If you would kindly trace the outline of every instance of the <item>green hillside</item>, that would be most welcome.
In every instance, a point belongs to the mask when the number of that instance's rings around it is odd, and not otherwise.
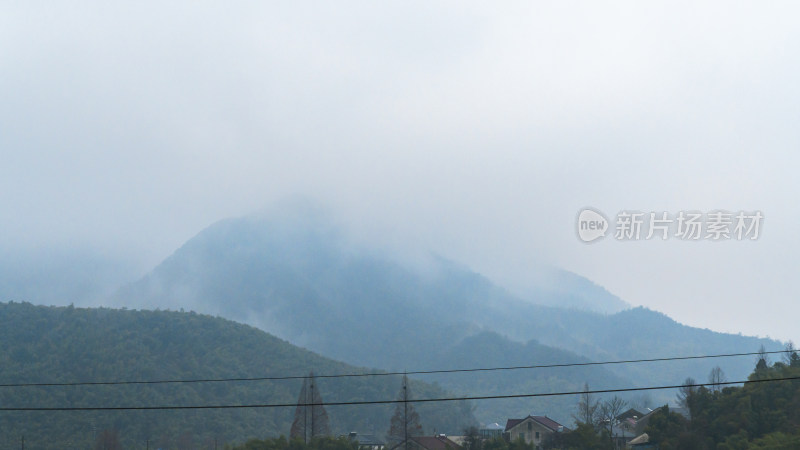
[[[37,383],[61,383],[95,381],[244,378],[307,374],[311,369],[318,373],[364,373],[369,371],[340,363],[292,345],[255,328],[219,318],[184,312],[41,307],[23,303],[0,304],[0,384]],[[0,448],[19,448],[23,435],[27,448],[91,448],[97,436],[108,430],[116,430],[126,448],[144,448],[149,439],[151,448],[212,448],[215,439],[220,443],[288,434],[294,408],[211,410],[0,412]],[[27,387],[0,387],[0,406],[7,408],[34,407],[63,407],[268,404],[296,402],[302,379],[285,380],[166,384]],[[401,386],[399,376],[319,378],[317,384],[325,402],[394,399]],[[336,406],[327,408],[333,433],[353,431],[383,435],[388,429],[392,405],[369,406]],[[418,408],[427,431],[456,432],[473,421],[468,404],[463,403],[422,404]],[[417,381],[411,384],[412,391],[418,398],[447,396],[440,388]]]

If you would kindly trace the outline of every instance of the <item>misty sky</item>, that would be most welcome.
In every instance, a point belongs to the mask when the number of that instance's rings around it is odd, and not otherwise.
[[[800,8],[795,2],[583,2],[122,2],[3,2],[0,7],[0,246],[7,255],[53,247],[88,247],[152,266],[206,226],[222,218],[245,214],[299,195],[328,205],[342,222],[360,236],[389,247],[432,249],[510,286],[525,287],[540,264],[552,264],[586,276],[632,304],[649,306],[693,326],[800,341],[797,299],[800,147]],[[613,216],[619,211],[760,210],[765,216],[759,241],[685,242],[681,240],[620,242],[608,238],[587,246],[576,238],[575,215],[588,205]]]

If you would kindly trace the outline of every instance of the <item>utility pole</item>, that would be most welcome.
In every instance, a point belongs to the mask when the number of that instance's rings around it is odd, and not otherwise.
[[[405,450],[408,450],[408,421],[407,414],[408,410],[407,405],[408,396],[407,387],[407,375],[404,371],[403,386],[403,391],[404,413],[404,432]]]
[[[306,391],[306,395],[304,399],[302,400],[307,404],[304,408],[303,414],[304,420],[303,435],[304,441],[307,445],[307,440],[308,432],[307,434],[308,418],[308,412],[309,394],[307,389]]]
[[[25,440],[24,435],[22,435],[21,440],[21,449],[24,450],[25,446]]]
[[[307,402],[311,404],[310,410],[311,412],[311,437],[314,438],[314,385],[313,370],[310,374],[310,388],[309,392],[310,396],[310,400],[311,401]]]

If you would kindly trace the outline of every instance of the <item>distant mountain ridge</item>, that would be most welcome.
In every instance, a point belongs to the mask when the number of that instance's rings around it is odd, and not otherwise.
[[[536,292],[537,303],[519,298],[479,274],[441,258],[433,258],[422,268],[407,266],[387,254],[352,245],[337,228],[315,216],[270,214],[221,221],[203,230],[142,279],[122,289],[116,299],[122,304],[135,307],[187,308],[249,323],[327,356],[350,363],[396,370],[485,366],[490,360],[502,366],[510,362],[593,361],[754,351],[762,344],[769,349],[780,349],[780,342],[711,332],[678,324],[664,315],[643,308],[625,309],[612,315],[576,309],[576,305],[600,298],[605,306],[615,310],[628,305],[591,281],[573,274],[560,273],[561,280]],[[597,388],[681,383],[688,375],[702,380],[713,366],[720,364],[731,379],[745,376],[752,370],[752,361],[738,360],[696,360],[667,365],[649,364],[601,367],[595,372],[566,368],[559,371],[518,372],[498,383],[489,375],[474,376],[468,381],[432,376],[444,387],[479,395],[503,392],[574,390],[587,381]],[[481,421],[491,422],[545,408],[556,418],[568,422],[575,399],[562,399],[556,403],[533,399],[519,404],[512,410],[478,404],[476,414]],[[492,346],[464,345],[476,336],[491,336]],[[571,299],[568,308],[542,305],[561,304],[560,299]],[[653,395],[662,404],[671,393]]]
[[[48,305],[55,304],[62,305],[73,304],[85,306],[96,304],[115,292],[121,284],[141,275],[142,271],[130,262],[124,262],[122,258],[114,258],[97,251],[77,248],[15,249],[1,248],[0,253],[0,300],[25,301]]]
[[[543,306],[549,306],[587,311],[605,314],[613,314],[631,308],[630,304],[624,301],[604,288],[581,276],[565,270],[549,268],[541,268],[547,273],[539,279],[547,280],[541,282],[537,285],[516,293],[521,298]]]

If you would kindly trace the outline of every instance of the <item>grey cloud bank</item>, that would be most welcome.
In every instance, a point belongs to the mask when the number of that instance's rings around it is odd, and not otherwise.
[[[297,193],[326,203],[355,234],[382,245],[430,249],[464,263],[515,289],[524,290],[540,264],[552,264],[588,277],[631,304],[648,306],[694,326],[797,340],[794,278],[799,273],[796,207],[800,102],[800,35],[796,4],[662,3],[605,5],[569,2],[552,5],[512,2],[490,7],[479,3],[386,3],[287,4],[187,2],[114,5],[98,2],[79,5],[4,4],[0,16],[0,212],[0,245],[7,255],[48,247],[89,247],[126,256],[142,268],[154,265],[205,226],[223,217],[242,215]],[[765,216],[762,236],[755,242],[579,242],[573,229],[576,213],[588,204],[610,214],[623,210],[761,210]]]

